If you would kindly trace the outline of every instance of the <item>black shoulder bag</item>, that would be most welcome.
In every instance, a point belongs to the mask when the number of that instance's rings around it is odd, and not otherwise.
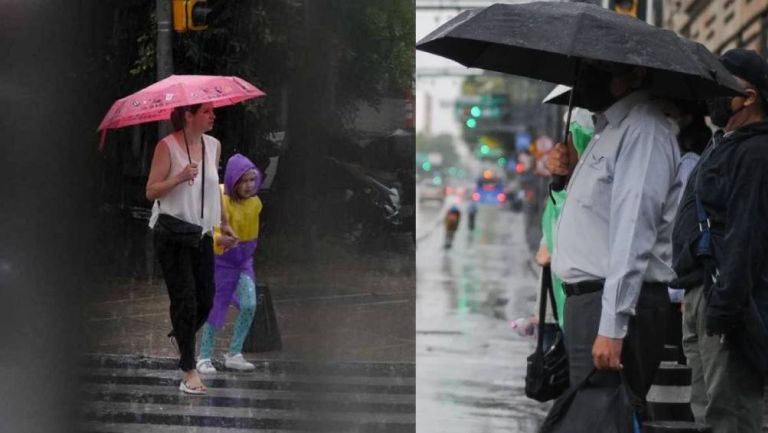
[[[544,266],[542,273],[539,309],[538,337],[536,349],[527,359],[527,369],[525,381],[525,392],[528,397],[538,401],[543,402],[559,397],[569,386],[569,368],[563,333],[557,322],[558,316],[553,292],[550,266]],[[546,317],[547,296],[552,306],[555,323],[545,323]],[[547,343],[545,346],[545,334]]]
[[[194,248],[198,247],[200,241],[202,237],[202,227],[167,214],[160,213],[155,226],[155,230],[163,234],[175,242]],[[205,172],[205,163],[206,159],[204,138],[201,135],[202,153],[201,198],[201,218],[203,218],[204,204]],[[185,142],[189,163],[192,163],[191,156],[187,140],[186,133],[184,133]]]

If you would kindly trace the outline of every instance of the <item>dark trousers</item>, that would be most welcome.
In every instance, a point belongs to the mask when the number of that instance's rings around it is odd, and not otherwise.
[[[662,357],[670,302],[666,286],[662,284],[643,284],[636,307],[636,314],[629,321],[628,332],[623,341],[622,352],[622,361],[627,382],[636,396],[644,401]],[[594,367],[592,355],[592,346],[597,335],[602,308],[602,290],[591,293],[569,296],[565,304],[565,341],[569,359],[571,385],[575,385],[582,382]],[[602,382],[609,378],[603,376],[618,376],[618,372],[604,371],[596,373],[593,379]]]
[[[186,246],[174,241],[168,234],[155,232],[155,250],[160,263],[170,299],[170,313],[173,329],[170,335],[175,337],[180,353],[179,367],[184,371],[195,369],[195,339],[196,333],[206,321],[213,303],[214,291],[212,237],[205,235],[197,248]]]
[[[677,357],[676,361],[680,364],[686,364],[687,362],[684,354],[682,341],[683,327],[681,305],[680,303],[670,303],[670,306],[667,327],[667,334],[665,344],[676,347]]]

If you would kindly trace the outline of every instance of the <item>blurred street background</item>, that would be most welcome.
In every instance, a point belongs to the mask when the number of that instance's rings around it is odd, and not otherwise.
[[[523,389],[527,356],[534,350],[534,336],[521,336],[512,323],[526,324],[534,313],[540,268],[532,261],[542,238],[541,223],[549,179],[542,159],[563,134],[564,108],[541,102],[555,86],[534,80],[467,68],[440,57],[416,51],[416,64],[417,336],[417,420],[419,433],[448,432],[535,432],[549,407],[525,397]],[[717,54],[735,47],[752,48],[764,55],[768,52],[768,6],[765,2],[706,0],[594,0],[593,3],[674,31],[703,44]],[[479,0],[416,0],[416,41],[465,9],[487,6],[495,2]],[[451,247],[446,249],[444,219],[451,209],[460,211],[460,222]],[[472,230],[469,221],[473,209],[477,209]]]

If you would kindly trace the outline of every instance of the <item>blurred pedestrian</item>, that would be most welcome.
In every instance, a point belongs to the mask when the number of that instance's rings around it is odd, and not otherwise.
[[[215,284],[216,290],[211,311],[202,331],[200,353],[196,368],[202,373],[215,373],[216,370],[212,363],[216,334],[225,324],[229,305],[235,305],[239,310],[234,326],[228,351],[224,357],[224,366],[229,369],[244,371],[252,371],[256,367],[242,356],[242,348],[254,317],[256,305],[256,290],[253,257],[257,247],[260,224],[259,216],[263,206],[257,194],[262,181],[262,174],[250,160],[243,155],[235,154],[227,162],[224,178],[223,191],[223,206],[234,235],[224,234],[217,226],[214,236],[215,268]]]
[[[670,237],[679,188],[674,179],[680,157],[675,137],[676,126],[662,111],[662,102],[653,98],[644,90],[648,80],[646,68],[590,61],[580,75],[578,87],[581,105],[595,112],[595,136],[578,162],[568,157],[566,146],[560,143],[549,153],[548,168],[553,174],[571,176],[568,186],[568,198],[564,203],[556,233],[557,240],[552,259],[552,270],[563,280],[566,295],[565,312],[565,340],[568,352],[571,384],[580,384],[593,369],[600,370],[593,376],[593,382],[609,375],[618,384],[618,370],[623,369],[627,383],[635,395],[644,400],[662,357],[669,302],[667,284],[674,276],[669,261],[671,254]]]
[[[456,205],[452,205],[447,212],[444,218],[445,234],[445,238],[444,249],[451,249],[454,237],[459,225],[461,213],[459,209]]]
[[[677,181],[680,185],[685,186],[691,173],[697,164],[701,154],[711,140],[712,132],[705,120],[705,111],[703,104],[687,101],[676,101],[674,105],[676,111],[673,115],[679,128],[677,139],[681,154],[677,172]],[[682,305],[684,294],[684,289],[671,286],[668,290],[671,301],[668,322],[666,344],[677,348],[678,362],[682,364],[686,363],[682,341]],[[682,197],[682,193],[678,200],[678,205]]]
[[[226,217],[222,212],[217,169],[221,146],[217,138],[204,134],[213,128],[215,117],[211,103],[175,108],[171,116],[174,132],[163,138],[156,146],[146,188],[146,198],[155,201],[149,226],[154,229],[155,250],[160,263],[170,299],[170,314],[173,328],[169,336],[174,341],[180,354],[179,367],[184,373],[178,389],[189,394],[203,394],[208,390],[202,383],[195,364],[195,335],[206,319],[210,310],[214,293],[212,234],[214,225],[220,224],[224,233],[230,233]]]
[[[683,347],[693,377],[691,404],[695,418],[711,426],[713,433],[749,433],[762,431],[764,372],[757,361],[767,355],[759,351],[766,343],[765,326],[768,314],[768,231],[764,223],[768,218],[768,120],[768,63],[753,50],[732,49],[719,59],[743,87],[745,95],[714,100],[708,103],[712,124],[724,129],[716,134],[689,178],[676,218],[673,237],[675,269],[678,275],[676,286],[685,287],[683,318]],[[763,331],[753,333],[755,326]]]
[[[478,211],[477,204],[473,201],[471,201],[468,207],[468,228],[470,232],[475,230],[475,223],[477,212]]]

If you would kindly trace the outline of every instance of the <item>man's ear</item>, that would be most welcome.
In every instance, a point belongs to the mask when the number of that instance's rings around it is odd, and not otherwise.
[[[757,103],[758,97],[757,91],[755,89],[747,88],[749,89],[745,89],[746,98],[743,104],[745,106],[751,106]]]

